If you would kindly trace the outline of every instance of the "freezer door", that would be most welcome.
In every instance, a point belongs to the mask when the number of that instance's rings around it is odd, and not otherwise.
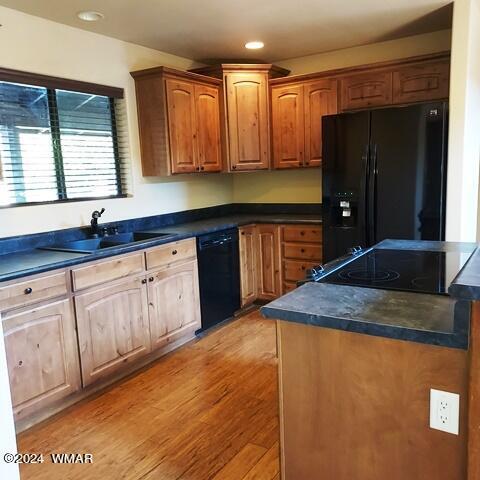
[[[370,179],[369,200],[369,210],[374,222],[371,232],[373,243],[389,238],[399,239],[444,240],[445,171],[446,144],[446,105],[442,103],[431,103],[404,107],[373,110],[371,114],[371,151],[372,175]]]
[[[369,112],[356,112],[323,117],[323,135],[322,198],[323,208],[323,261],[327,262],[345,254],[348,248],[356,245],[367,246],[366,229],[366,211],[365,207],[368,161],[369,135]]]

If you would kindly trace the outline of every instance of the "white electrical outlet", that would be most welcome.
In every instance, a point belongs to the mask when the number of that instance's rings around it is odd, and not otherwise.
[[[432,389],[430,391],[430,428],[457,435],[459,434],[459,409],[460,397],[458,394]]]

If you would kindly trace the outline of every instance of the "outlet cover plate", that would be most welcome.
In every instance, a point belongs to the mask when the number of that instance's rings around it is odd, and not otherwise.
[[[430,428],[457,435],[459,434],[459,417],[460,397],[458,394],[432,389],[430,391]]]

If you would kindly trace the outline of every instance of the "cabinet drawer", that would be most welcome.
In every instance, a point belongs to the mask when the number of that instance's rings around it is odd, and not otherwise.
[[[96,264],[92,264],[72,270],[73,290],[79,290],[96,285],[122,278],[144,271],[143,253],[136,253],[131,255],[101,262]]]
[[[194,238],[166,244],[146,252],[146,259],[147,269],[150,270],[154,268],[167,267],[172,264],[180,261],[192,258],[196,258],[196,243]]]
[[[67,293],[66,277],[65,272],[55,274],[19,282],[0,288],[0,311],[22,306],[64,295]]]
[[[321,225],[298,225],[296,226],[285,226],[283,229],[283,242],[298,242],[315,243],[322,244],[322,229]]]
[[[284,258],[291,259],[306,260],[317,261],[321,261],[322,257],[322,246],[319,244],[288,243],[287,243],[284,243],[283,248]]]
[[[317,264],[317,262],[313,262],[292,260],[284,260],[284,278],[285,282],[294,282],[305,279],[307,269],[311,268]]]

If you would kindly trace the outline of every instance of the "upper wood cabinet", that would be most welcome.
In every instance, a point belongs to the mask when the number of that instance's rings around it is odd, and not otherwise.
[[[269,64],[221,64],[192,70],[193,72],[212,76],[223,80],[224,90],[224,105],[223,103],[225,140],[229,171],[246,171],[268,169],[270,165],[270,105],[268,79],[287,75],[288,71]]]
[[[322,116],[337,113],[337,83],[336,79],[325,78],[312,81],[272,87],[272,120],[274,168],[316,167],[321,165],[322,157]]]
[[[340,80],[341,88],[341,110],[349,110],[387,105],[392,103],[392,72],[368,72],[345,77]]]
[[[122,369],[126,363],[135,360],[149,352],[151,348],[147,301],[146,278],[130,278],[119,283],[96,289],[75,297],[77,319],[78,337],[82,370],[83,385],[86,386],[113,373]]]
[[[272,88],[272,123],[273,145],[273,162],[275,168],[290,168],[303,166],[304,162],[305,144],[305,127],[304,100],[304,85],[290,85]]]
[[[68,298],[47,305],[31,307],[18,313],[13,311],[5,315],[3,326],[7,361],[14,412],[16,419],[21,419],[77,391],[80,387],[80,371],[74,319],[72,307]]]
[[[308,167],[317,167],[321,165],[322,157],[322,117],[325,115],[337,114],[337,80],[333,78],[324,78],[304,84],[305,105],[304,109],[305,115],[305,150],[304,165]]]
[[[163,67],[155,68],[131,73],[135,80],[143,175],[148,176],[158,176],[198,172],[219,172],[223,169],[221,142],[220,107],[221,81],[192,73],[179,71]]]
[[[446,62],[420,64],[412,66],[406,66],[393,72],[393,103],[403,103],[442,99],[446,99],[449,95],[449,75],[450,65]]]

